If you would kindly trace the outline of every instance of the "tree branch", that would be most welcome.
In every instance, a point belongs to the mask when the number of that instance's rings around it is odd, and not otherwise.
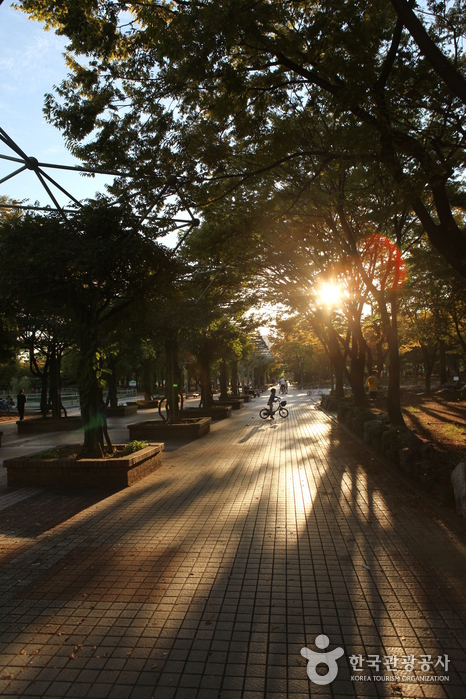
[[[450,62],[431,38],[423,25],[405,0],[391,0],[393,6],[399,17],[418,46],[422,54],[432,66],[434,70],[457,97],[466,105],[466,80],[461,74]]]

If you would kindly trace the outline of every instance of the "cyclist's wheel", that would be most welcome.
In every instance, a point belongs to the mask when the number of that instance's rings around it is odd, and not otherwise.
[[[279,412],[280,417],[284,418],[288,417],[288,410],[285,408],[281,408],[280,407]]]
[[[259,414],[262,419],[267,419],[269,416],[270,418],[270,411],[267,409],[264,408],[260,410]]]

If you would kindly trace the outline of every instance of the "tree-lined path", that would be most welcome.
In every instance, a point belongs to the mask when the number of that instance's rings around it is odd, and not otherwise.
[[[443,522],[414,492],[342,430],[302,392],[288,394],[290,418],[264,422],[257,415],[266,398],[255,400],[228,420],[215,424],[209,437],[165,453],[163,467],[133,487],[114,494],[54,493],[45,489],[0,493],[0,583],[1,655],[0,692],[2,696],[177,698],[202,699],[342,697],[349,696],[464,697],[466,693],[466,553],[465,536]],[[308,681],[302,647],[321,652],[314,641],[322,633],[331,640],[328,650],[343,647],[336,680],[322,687]],[[397,656],[399,667],[389,675],[447,675],[448,682],[352,681],[350,676],[381,676],[388,656]],[[447,654],[450,666],[421,671],[421,655],[444,661]],[[402,656],[414,656],[415,670],[402,669]],[[362,672],[354,672],[349,657],[361,655]]]

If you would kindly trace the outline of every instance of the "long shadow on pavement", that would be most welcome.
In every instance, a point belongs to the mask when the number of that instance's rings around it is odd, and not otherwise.
[[[395,684],[351,682],[350,655],[374,661],[390,655],[451,655],[448,690],[463,691],[463,680],[453,666],[458,661],[464,637],[462,585],[466,568],[461,546],[436,523],[409,492],[401,491],[393,475],[384,474],[354,442],[325,416],[304,407],[291,413],[289,422],[278,423],[273,429],[249,431],[216,466],[202,467],[218,440],[199,445],[193,462],[186,455],[186,473],[181,460],[134,489],[115,495],[90,518],[80,514],[56,540],[42,542],[36,554],[51,554],[45,567],[29,574],[20,589],[7,588],[2,617],[7,620],[3,651],[11,661],[7,669],[14,677],[1,687],[7,696],[26,690],[32,680],[23,670],[21,648],[27,647],[31,629],[21,631],[21,618],[39,604],[42,647],[37,659],[35,683],[48,682],[46,691],[61,692],[60,682],[78,680],[82,668],[93,672],[101,696],[112,696],[113,687],[127,687],[125,696],[186,697],[202,699],[213,697],[282,697],[391,695],[398,692]],[[342,646],[346,656],[340,660],[338,678],[326,687],[309,683],[301,650],[304,646],[317,651],[314,640],[321,633],[330,638],[329,650]],[[403,696],[419,696],[419,685],[402,685]]]

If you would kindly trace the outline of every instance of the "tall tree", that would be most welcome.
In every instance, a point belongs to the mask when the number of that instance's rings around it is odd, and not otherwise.
[[[167,252],[147,236],[142,235],[131,210],[111,205],[105,198],[84,206],[67,222],[56,216],[28,215],[19,220],[1,222],[0,227],[0,258],[6,275],[8,262],[22,257],[22,276],[18,284],[14,272],[4,278],[9,279],[8,290],[12,299],[22,298],[23,288],[30,287],[30,296],[55,306],[57,314],[69,319],[73,326],[75,339],[80,352],[78,379],[82,415],[85,423],[84,452],[88,455],[101,454],[102,428],[99,419],[102,379],[102,346],[100,340],[101,327],[153,288],[154,273],[166,272],[169,266]],[[41,270],[40,283],[36,284],[36,275],[32,273],[35,267]]]

